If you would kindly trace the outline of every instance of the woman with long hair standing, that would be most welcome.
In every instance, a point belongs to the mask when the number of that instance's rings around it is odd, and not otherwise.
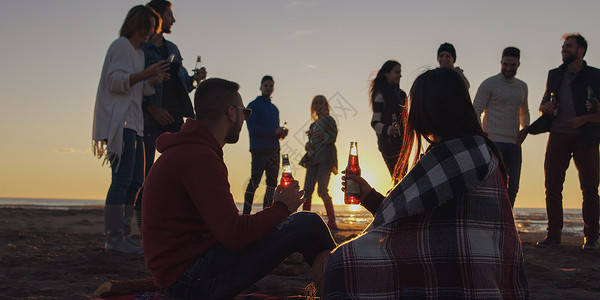
[[[383,65],[378,72],[375,78],[371,81],[370,96],[370,102],[373,112],[371,124],[377,135],[378,147],[382,155],[391,176],[393,176],[394,168],[398,160],[403,141],[401,120],[406,100],[406,93],[400,89],[399,84],[401,76],[401,67],[400,63],[394,60],[388,60]]]
[[[335,213],[331,196],[329,195],[328,188],[331,173],[338,174],[338,168],[337,151],[335,145],[338,131],[335,120],[330,115],[330,106],[325,96],[318,95],[313,98],[310,109],[313,122],[307,132],[309,140],[305,147],[307,152],[301,161],[301,165],[307,168],[304,186],[305,196],[304,194],[305,201],[303,205],[303,210],[310,210],[312,196],[316,183],[318,183],[317,193],[323,201],[326,211],[328,219],[327,224],[330,229],[338,229],[336,222]]]
[[[469,93],[460,75],[450,68],[439,68],[422,73],[415,81],[410,92],[410,106],[405,121],[405,141],[396,170],[408,169],[411,153],[418,151],[414,156],[412,167],[406,175],[396,172],[398,183],[386,197],[378,193],[361,176],[345,174],[359,184],[361,204],[374,214],[374,220],[360,236],[336,248],[329,257],[326,264],[324,284],[324,299],[410,299],[419,298],[472,299],[527,299],[529,295],[528,284],[524,270],[521,246],[505,184],[506,172],[497,149],[482,130],[471,103]],[[422,156],[422,141],[426,141],[429,146]]]
[[[120,37],[111,44],[106,55],[97,92],[93,125],[93,150],[95,155],[109,162],[112,170],[112,180],[106,197],[105,214],[105,226],[106,240],[105,249],[125,253],[142,253],[141,245],[130,239],[134,200],[144,181],[144,165],[142,97],[153,93],[152,84],[167,76],[169,65],[165,62],[159,62],[144,69],[144,54],[141,47],[160,26],[161,19],[150,7],[139,5],[132,8],[128,13],[120,30]]]

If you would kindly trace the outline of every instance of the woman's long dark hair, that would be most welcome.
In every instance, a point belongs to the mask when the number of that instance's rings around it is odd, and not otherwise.
[[[385,74],[390,72],[396,66],[401,64],[397,61],[393,60],[387,60],[382,66],[378,72],[375,78],[371,81],[370,88],[370,100],[371,108],[373,105],[374,97],[376,93],[388,84],[386,79]]]
[[[496,146],[488,139],[479,122],[471,102],[470,96],[464,81],[456,71],[448,68],[437,68],[425,72],[416,78],[410,90],[410,97],[409,112],[403,116],[404,130],[402,149],[393,176],[396,182],[401,180],[408,166],[414,143],[416,140],[418,152],[422,149],[422,138],[433,144],[432,138],[436,136],[445,141],[457,138],[478,135],[484,137],[487,144],[500,161],[500,166],[506,183],[506,169],[503,163],[502,158]],[[415,155],[413,164],[419,160],[420,155]]]

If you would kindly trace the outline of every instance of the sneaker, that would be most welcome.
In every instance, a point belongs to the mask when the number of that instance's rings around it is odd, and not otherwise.
[[[597,250],[598,248],[598,238],[590,238],[584,237],[584,243],[582,247],[583,250]]]
[[[552,247],[560,245],[561,242],[559,237],[558,239],[547,236],[543,239],[543,240],[536,243],[536,246],[542,248]]]

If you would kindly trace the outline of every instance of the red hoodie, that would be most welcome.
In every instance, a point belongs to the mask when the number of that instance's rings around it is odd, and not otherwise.
[[[156,287],[165,288],[173,284],[180,278],[187,267],[212,247],[219,243],[233,250],[241,249],[255,242],[275,227],[281,219],[289,215],[285,205],[278,203],[253,215],[240,215],[233,198],[228,180],[228,172],[223,160],[223,151],[216,139],[202,122],[189,118],[179,133],[164,133],[157,139],[157,148],[162,154],[151,168],[145,183],[142,210],[142,237],[144,253],[147,268],[152,273]]]

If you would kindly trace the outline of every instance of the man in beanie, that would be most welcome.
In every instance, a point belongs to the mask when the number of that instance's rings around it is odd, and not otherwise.
[[[508,47],[503,50],[501,61],[501,72],[485,80],[480,86],[474,98],[473,105],[479,119],[484,112],[482,127],[500,151],[508,171],[508,197],[513,207],[519,187],[522,159],[521,145],[527,135],[527,130],[530,120],[528,105],[528,91],[527,84],[515,77],[520,64],[520,49],[513,47]]]
[[[464,81],[466,85],[467,89],[469,89],[470,85],[467,79],[464,74],[464,72],[461,68],[453,66],[456,60],[456,50],[452,44],[446,42],[440,45],[437,52],[437,60],[440,67],[450,68],[456,70],[460,74]]]

